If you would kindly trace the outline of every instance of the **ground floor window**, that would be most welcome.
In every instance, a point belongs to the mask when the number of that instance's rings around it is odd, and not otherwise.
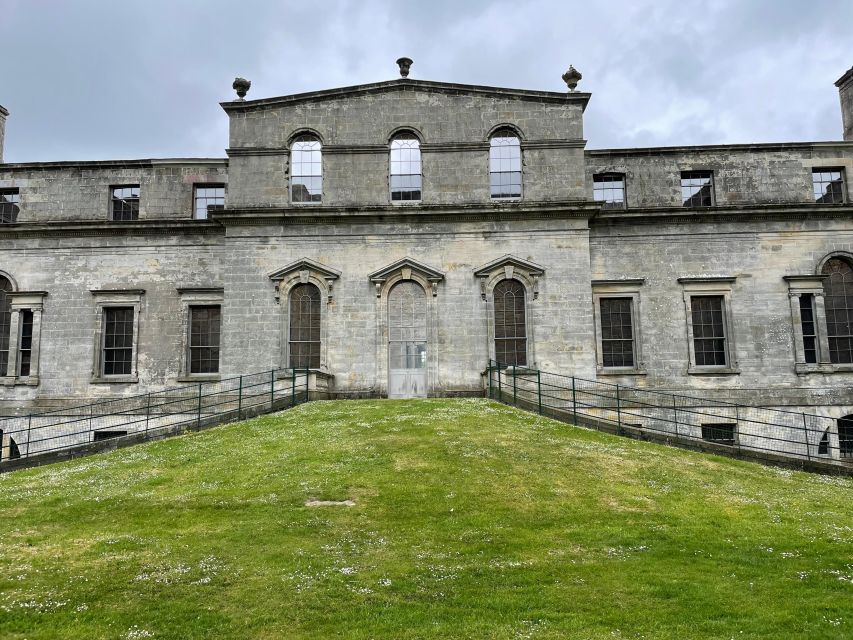
[[[511,278],[498,282],[493,291],[494,303],[495,341],[495,358],[498,363],[514,366],[527,366],[527,341],[525,295],[524,286],[518,281]]]
[[[190,306],[189,370],[191,374],[199,373],[203,374],[212,373],[218,373],[219,369],[221,317],[221,307],[217,305]]]
[[[311,283],[304,283],[294,286],[291,290],[289,296],[289,364],[290,368],[320,368],[321,360],[321,295],[318,287]]]

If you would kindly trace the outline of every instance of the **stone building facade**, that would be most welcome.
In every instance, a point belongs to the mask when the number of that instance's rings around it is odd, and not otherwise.
[[[0,379],[3,408],[9,413],[85,399],[133,395],[174,385],[270,369],[312,368],[317,389],[337,397],[452,395],[480,394],[489,359],[639,387],[700,392],[756,404],[797,407],[840,417],[853,412],[853,217],[848,182],[853,170],[853,68],[840,79],[844,141],[587,150],[582,127],[589,93],[532,91],[401,79],[303,94],[221,103],[231,122],[227,158],[0,164]],[[7,111],[0,107],[0,142]]]

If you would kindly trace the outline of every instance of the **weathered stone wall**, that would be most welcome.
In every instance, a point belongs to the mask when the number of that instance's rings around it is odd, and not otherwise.
[[[185,160],[181,161],[151,161],[7,164],[0,167],[0,188],[19,188],[21,201],[18,221],[22,223],[38,222],[101,221],[111,221],[110,186],[133,184],[140,184],[139,220],[154,219],[191,219],[193,206],[193,183],[228,183],[227,162],[222,160]]]
[[[843,130],[843,139],[847,141],[853,141],[853,68],[851,68],[836,82],[839,92],[841,107]]]
[[[681,171],[710,170],[714,173],[716,205],[721,206],[739,206],[759,204],[804,203],[813,202],[812,181],[812,167],[846,167],[848,176],[853,175],[853,145],[845,143],[803,143],[784,145],[746,145],[688,148],[661,148],[618,150],[594,150],[586,152],[587,168],[587,198],[593,198],[593,174],[610,172],[623,173],[626,177],[626,196],[628,208],[661,207],[679,207],[683,205],[680,187]]]
[[[402,87],[384,92],[300,102],[254,106],[244,111],[231,112],[229,207],[276,207],[289,205],[289,145],[295,135],[307,131],[315,132],[323,142],[323,205],[371,207],[389,204],[389,141],[395,131],[410,127],[422,137],[423,182],[423,204],[451,204],[481,202],[489,200],[489,133],[498,125],[509,124],[518,129],[522,140],[525,196],[537,200],[554,201],[584,199],[582,103],[571,99],[560,102],[433,91],[417,92]]]

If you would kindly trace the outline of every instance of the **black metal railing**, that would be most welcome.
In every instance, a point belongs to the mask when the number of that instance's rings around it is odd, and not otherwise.
[[[853,422],[802,412],[745,405],[696,396],[644,389],[489,361],[487,372],[489,397],[581,425],[608,431],[712,448],[723,453],[744,453],[812,461],[853,462]]]
[[[104,400],[76,406],[20,416],[0,417],[0,432],[3,444],[1,461],[31,458],[86,446],[101,440],[124,437],[141,440],[151,436],[203,427],[231,420],[237,420],[279,409],[287,408],[308,400],[308,370],[271,370],[264,372],[231,377],[216,381],[195,383],[122,398]]]

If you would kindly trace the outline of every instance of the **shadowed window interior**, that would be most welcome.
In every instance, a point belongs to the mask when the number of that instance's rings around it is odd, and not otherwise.
[[[603,203],[604,209],[621,209],[626,207],[625,190],[625,178],[624,174],[609,173],[611,174],[596,174],[593,178],[593,188],[594,201]]]
[[[523,285],[515,279],[501,280],[494,288],[495,340],[495,357],[498,363],[513,366],[527,366],[526,314],[525,293]]]
[[[224,209],[225,200],[225,185],[221,184],[202,184],[194,186],[194,219],[203,220],[208,219],[211,211]]]
[[[189,351],[190,373],[198,374],[219,373],[220,346],[221,310],[220,305],[201,305],[189,307],[190,319],[190,330]]]
[[[691,306],[695,361],[696,366],[723,366],[727,365],[726,354],[726,338],[724,328],[724,302],[722,296],[691,296]]]
[[[316,137],[308,135],[301,135],[291,144],[291,203],[322,203],[322,145]]]
[[[132,371],[132,356],[134,311],[133,307],[105,307],[103,314],[103,335],[102,368],[103,376],[120,375],[130,375]]]
[[[830,276],[824,281],[825,301],[825,309],[829,349],[830,363],[853,363],[853,270],[846,260],[839,258],[832,258],[823,265],[822,274]]]
[[[388,301],[389,327],[389,367],[394,370],[409,369],[422,369],[426,366],[427,322],[424,290],[417,282],[406,280],[395,285],[390,291]]]
[[[13,290],[11,282],[7,278],[0,276],[0,375],[5,376],[7,374],[10,339],[11,315],[11,298],[8,294]]]
[[[632,298],[600,298],[602,365],[606,367],[634,367],[634,352],[632,318]]]
[[[686,171],[681,173],[681,190],[683,206],[688,208],[703,207],[710,207],[714,205],[714,194],[713,173],[710,171]]]
[[[18,189],[0,189],[0,224],[16,223],[20,207],[20,197]]]
[[[853,415],[848,415],[837,420],[837,424],[839,441],[839,453],[841,458],[853,458]]]
[[[140,189],[139,185],[127,185],[111,187],[111,207],[112,219],[115,221],[125,221],[138,220],[139,216],[139,205]]]
[[[813,190],[815,202],[825,204],[845,203],[845,195],[844,172],[843,168],[821,168],[812,170],[813,184]]]
[[[510,129],[501,129],[494,133],[490,141],[490,180],[491,198],[495,199],[516,198],[521,198],[522,176],[522,169],[520,143],[518,136]]]
[[[390,159],[390,188],[392,201],[421,201],[422,177],[422,172],[420,146],[419,140],[412,133],[403,133],[396,136],[391,142]]]
[[[821,438],[819,442],[818,451],[819,455],[829,455],[829,429],[826,429],[823,433]]]
[[[294,286],[291,290],[289,296],[289,367],[294,368],[319,368],[321,363],[320,353],[321,341],[321,296],[318,287],[311,283],[304,283]]]
[[[804,359],[806,363],[817,363],[817,342],[816,327],[814,311],[814,299],[813,294],[807,293],[799,295],[799,297],[804,353]]]
[[[732,423],[707,423],[701,425],[702,439],[707,441],[730,445],[735,445],[735,431],[736,425]]]
[[[20,311],[20,338],[18,356],[18,375],[22,377],[30,376],[32,349],[33,327],[33,311],[26,309]]]
[[[96,442],[125,436],[129,433],[125,430],[115,430],[111,431],[93,431],[93,441]]]

